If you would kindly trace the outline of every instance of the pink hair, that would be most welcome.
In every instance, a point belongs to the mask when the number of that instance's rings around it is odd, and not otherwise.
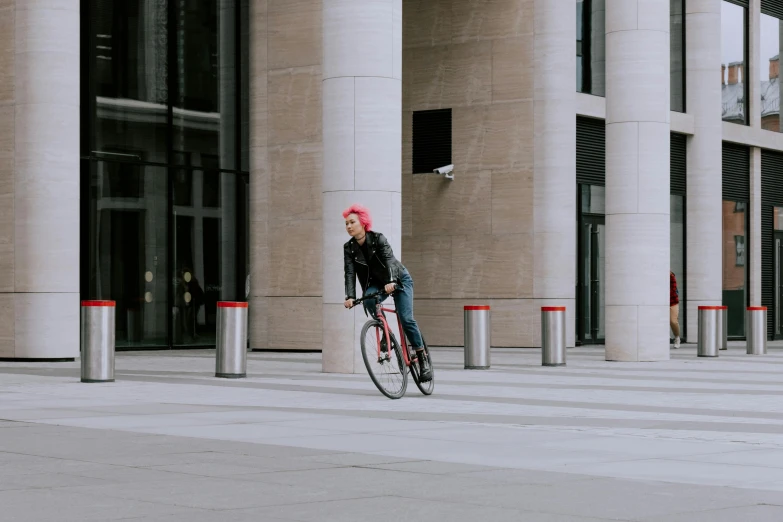
[[[351,214],[356,214],[360,223],[366,231],[370,231],[372,224],[372,219],[369,210],[365,207],[358,204],[354,204],[342,212],[343,217],[346,218]]]

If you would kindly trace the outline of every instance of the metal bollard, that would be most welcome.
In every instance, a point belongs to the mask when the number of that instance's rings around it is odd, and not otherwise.
[[[490,369],[490,364],[491,330],[490,311],[490,306],[464,306],[464,369]]]
[[[728,306],[720,306],[721,310],[718,319],[718,326],[717,324],[718,331],[721,336],[720,339],[720,350],[728,350],[728,339],[727,335],[728,327]]]
[[[218,302],[217,304],[216,371],[215,376],[222,378],[246,378],[247,354],[247,328],[248,302]]]
[[[566,366],[566,331],[565,327],[566,317],[566,307],[541,307],[541,328],[542,350],[542,366]]]
[[[765,355],[767,352],[767,307],[748,307],[746,314],[747,333],[746,342],[746,353],[752,355]]]
[[[81,306],[81,382],[86,383],[114,382],[115,358],[115,315],[116,309],[114,301],[82,301]]]
[[[721,345],[721,331],[718,330],[718,322],[723,307],[719,306],[698,306],[698,336],[697,353],[698,357],[718,357],[718,353]]]

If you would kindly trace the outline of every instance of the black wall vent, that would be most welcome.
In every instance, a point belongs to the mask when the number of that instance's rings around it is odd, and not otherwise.
[[[775,17],[779,19],[783,19],[783,0],[761,0],[761,10],[762,14],[766,14]]]
[[[605,121],[588,118],[577,117],[576,164],[577,183],[601,186],[605,185]]]
[[[774,319],[776,311],[774,305],[775,280],[774,267],[774,207],[783,207],[783,154],[762,150],[761,155],[761,238],[762,305],[768,307],[768,336],[773,339],[774,333]]]
[[[686,195],[687,152],[686,142],[688,138],[684,135],[672,133],[670,139],[670,193],[674,195]]]
[[[414,174],[431,173],[437,168],[452,164],[452,109],[440,109],[438,110],[417,111],[413,112],[412,148],[412,168]]]
[[[727,1],[727,2],[742,6],[747,8],[749,5],[749,1],[747,0],[724,0]]]
[[[723,198],[727,200],[740,201],[748,202],[750,197],[750,152],[748,147],[736,145],[724,142],[722,150],[722,170]]]

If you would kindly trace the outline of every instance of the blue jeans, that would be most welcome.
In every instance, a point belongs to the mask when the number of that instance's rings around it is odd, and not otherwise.
[[[397,312],[402,328],[411,344],[415,348],[423,347],[424,343],[417,323],[413,316],[413,281],[407,269],[402,271],[396,293],[393,296]],[[376,305],[376,299],[370,299],[363,302],[365,309],[371,316],[375,317]],[[382,289],[373,284],[364,291],[365,296],[372,293],[377,292]],[[386,298],[386,295],[381,300],[382,303]]]

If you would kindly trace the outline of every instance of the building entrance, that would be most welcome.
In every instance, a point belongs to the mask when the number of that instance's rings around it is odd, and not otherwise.
[[[605,339],[605,245],[606,229],[604,213],[604,187],[583,184],[580,188],[580,219],[578,235],[578,249],[577,328],[577,341],[582,344],[602,344]]]
[[[774,295],[774,335],[775,339],[783,339],[783,310],[780,305],[783,304],[783,231],[774,231]]]

